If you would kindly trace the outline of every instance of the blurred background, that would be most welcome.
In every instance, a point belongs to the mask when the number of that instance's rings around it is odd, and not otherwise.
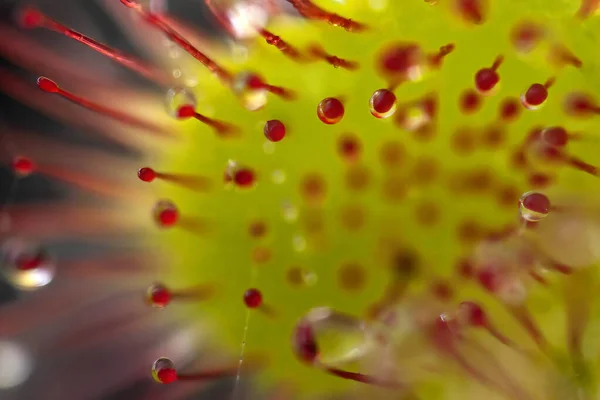
[[[84,198],[93,202],[87,194],[75,193],[73,186],[42,175],[33,174],[25,178],[16,177],[9,163],[15,156],[27,153],[28,143],[50,144],[49,151],[64,144],[134,163],[141,163],[145,155],[136,147],[108,139],[85,124],[73,124],[71,119],[46,104],[34,84],[38,76],[54,73],[65,83],[65,77],[79,83],[88,81],[114,88],[126,86],[128,90],[163,99],[165,94],[153,83],[75,41],[44,29],[23,30],[16,22],[18,11],[25,5],[35,5],[46,15],[105,44],[146,61],[152,60],[152,53],[139,45],[125,17],[128,10],[117,0],[0,0],[0,188],[0,237],[3,244],[16,236],[28,238],[29,228],[42,227],[45,233],[44,249],[55,260],[76,265],[81,260],[101,260],[112,256],[127,266],[144,263],[144,258],[136,255],[136,232],[105,235],[52,235],[52,229],[70,217],[61,215],[62,205]],[[196,349],[186,334],[188,327],[161,317],[148,321],[148,311],[142,300],[144,281],[121,288],[111,280],[75,279],[68,272],[65,280],[59,272],[51,284],[33,291],[21,291],[0,275],[0,400],[66,400],[105,399],[110,400],[159,399],[247,399],[248,388],[242,379],[234,393],[233,380],[174,388],[159,385],[150,378],[150,366],[160,350],[191,352],[192,358],[199,358],[203,349]],[[150,6],[166,8],[174,15],[191,24],[206,36],[219,37],[218,25],[210,18],[203,0],[165,0],[153,2]],[[110,327],[130,318],[133,324],[114,330]]]

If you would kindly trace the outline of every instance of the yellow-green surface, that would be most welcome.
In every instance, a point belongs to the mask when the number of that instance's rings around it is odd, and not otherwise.
[[[177,228],[159,233],[159,243],[170,257],[169,273],[164,282],[174,288],[208,282],[216,284],[217,292],[211,300],[192,305],[177,306],[184,319],[202,319],[219,344],[234,357],[240,352],[246,321],[248,325],[245,352],[267,355],[270,364],[258,377],[264,384],[290,383],[303,394],[315,394],[354,388],[356,384],[336,378],[298,362],[291,349],[291,335],[295,322],[311,308],[324,305],[363,318],[369,306],[379,300],[391,277],[389,252],[409,248],[419,253],[421,270],[412,291],[425,287],[431,277],[453,277],[456,260],[470,252],[472,247],[460,241],[456,232],[461,221],[475,221],[488,230],[515,222],[518,208],[498,205],[498,189],[479,194],[450,192],[451,178],[461,171],[489,168],[500,186],[514,186],[520,193],[530,190],[523,172],[509,166],[510,153],[534,125],[563,125],[572,131],[585,132],[591,140],[569,144],[569,151],[592,163],[597,162],[597,134],[600,118],[580,120],[567,117],[561,108],[565,94],[573,90],[584,90],[600,97],[600,19],[594,15],[583,22],[573,17],[580,3],[573,0],[492,0],[484,25],[464,25],[451,9],[451,0],[432,5],[420,0],[350,0],[344,1],[322,0],[317,3],[327,9],[370,25],[370,31],[352,34],[323,22],[276,18],[266,27],[300,50],[317,41],[331,54],[361,63],[357,71],[338,70],[325,62],[298,64],[259,38],[248,43],[248,60],[235,61],[225,53],[215,53],[216,60],[233,71],[251,70],[261,73],[269,83],[296,90],[298,99],[288,102],[270,94],[265,108],[256,112],[246,111],[234,94],[198,64],[199,83],[193,90],[198,98],[197,111],[240,126],[243,137],[225,141],[194,119],[180,124],[183,141],[165,148],[165,156],[157,169],[175,173],[199,174],[212,178],[215,184],[209,193],[197,193],[160,182],[160,195],[175,202],[183,215],[200,217],[208,221],[210,230],[198,236]],[[440,98],[436,136],[426,142],[414,140],[414,133],[400,129],[392,120],[378,120],[369,113],[369,97],[387,83],[375,71],[376,54],[385,44],[397,40],[416,41],[426,53],[435,53],[440,46],[453,42],[457,49],[445,58],[442,68],[426,74],[421,81],[402,84],[396,91],[400,105],[435,91]],[[507,96],[520,96],[531,83],[544,82],[551,76],[557,77],[544,108],[524,112],[517,121],[506,126],[507,143],[495,150],[479,148],[468,156],[455,153],[450,146],[451,136],[460,125],[480,129],[495,121],[499,102]],[[533,286],[530,302],[531,310],[553,346],[566,358],[564,301],[559,284],[567,278],[551,274],[552,287]],[[511,28],[524,18],[533,18],[549,30],[553,42],[564,44],[584,62],[581,70],[570,66],[558,68],[547,61],[548,40],[527,56],[516,53],[509,39]],[[467,117],[459,111],[458,98],[465,89],[472,88],[475,71],[491,65],[496,56],[504,54],[499,91],[485,99],[481,111]],[[365,189],[356,193],[346,186],[347,165],[337,153],[337,139],[347,131],[358,135],[364,148],[358,164],[368,169],[370,180]],[[519,342],[533,349],[532,342],[491,297],[472,284],[454,281],[458,300],[475,298],[490,307],[489,312]],[[480,398],[481,394],[455,372],[431,377],[433,383],[421,387],[423,398]],[[430,184],[410,184],[406,197],[397,201],[386,200],[382,190],[387,179],[409,182],[416,164],[424,158],[436,160],[440,172]],[[598,179],[567,168],[552,167],[561,171],[557,182],[546,191],[551,196],[567,189],[577,189],[592,199],[600,193]],[[228,159],[256,170],[258,183],[251,189],[238,189],[221,183]],[[328,96],[344,96],[347,115],[338,125],[326,126],[315,115],[319,101]],[[300,182],[308,173],[318,173],[327,183],[327,197],[321,205],[310,205],[300,193]],[[363,267],[366,278],[364,288],[353,292],[341,289],[337,269],[351,261]],[[263,292],[265,303],[276,311],[275,318],[253,310],[249,319],[241,297],[245,290],[255,286]],[[380,161],[380,148],[389,141],[401,142],[408,154],[396,167],[385,167]],[[286,124],[289,134],[279,143],[267,144],[262,131],[265,121],[278,118]],[[365,215],[365,224],[353,232],[344,227],[340,214],[348,206],[360,207]],[[440,220],[431,227],[417,223],[415,209],[424,202],[437,206]],[[286,277],[290,268],[299,265],[316,276],[314,284],[295,288]],[[268,236],[259,240],[248,235],[248,224],[259,219],[268,225]],[[270,250],[270,261],[258,264],[252,260],[252,252],[259,246]],[[306,230],[307,215],[323,219],[323,230],[317,234]],[[590,361],[596,361],[597,342],[588,340],[585,347]],[[592,319],[587,339],[600,329],[598,317]],[[285,203],[298,210],[296,220],[287,208]],[[280,183],[273,179],[275,173],[286,178]],[[540,397],[547,388],[539,385]]]

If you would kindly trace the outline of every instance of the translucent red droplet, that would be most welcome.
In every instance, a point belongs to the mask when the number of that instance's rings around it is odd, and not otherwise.
[[[522,97],[522,102],[525,107],[529,109],[536,109],[544,103],[548,97],[548,91],[545,85],[536,83],[529,87]]]
[[[547,216],[550,211],[551,205],[549,198],[544,194],[536,192],[527,192],[520,197],[519,204],[520,212],[523,219],[530,222],[538,222]]]
[[[499,73],[498,75],[497,70],[503,62],[503,56],[498,56],[493,63],[492,67],[480,69],[475,75],[475,86],[481,93],[485,94],[491,92],[496,86],[500,80]]]
[[[14,173],[22,177],[26,176],[30,174],[34,171],[36,167],[32,160],[28,158],[19,156],[14,158],[12,162],[12,168]]]
[[[38,87],[44,91],[46,92],[55,93],[59,91],[59,88],[57,84],[53,81],[45,77],[39,77],[37,81]]]
[[[178,379],[177,373],[175,369],[173,368],[163,368],[159,370],[158,370],[156,374],[160,382],[164,384],[168,384],[172,383]]]
[[[375,91],[371,97],[369,102],[371,114],[377,118],[387,118],[394,114],[396,110],[397,104],[397,99],[395,94],[391,91],[387,89],[380,89]]]
[[[266,138],[270,141],[275,142],[279,142],[285,137],[286,133],[286,127],[281,121],[277,120],[269,120],[265,125],[264,130],[264,134]]]
[[[243,298],[244,302],[248,308],[253,308],[251,309],[257,308],[261,306],[263,301],[262,293],[257,289],[251,288],[253,289],[248,289],[244,294]]]
[[[163,308],[167,306],[172,301],[173,295],[169,289],[163,285],[158,283],[155,283],[149,287],[147,294],[147,299],[152,306],[159,308]]]
[[[238,187],[249,187],[253,185],[255,181],[255,176],[253,171],[247,168],[238,169],[234,174],[233,180]]]
[[[157,223],[162,227],[170,227],[176,224],[179,219],[179,212],[175,205],[171,202],[167,200],[164,200],[157,203],[154,209],[154,216]]]
[[[157,175],[155,171],[151,168],[147,167],[143,167],[138,170],[138,178],[143,181],[146,182],[151,182],[155,179]]]
[[[317,114],[319,118],[323,123],[328,124],[335,124],[339,123],[342,119],[345,111],[343,103],[339,99],[330,97],[331,98],[326,98],[320,102],[317,108]]]
[[[476,73],[475,80],[475,85],[478,90],[483,93],[490,92],[498,83],[500,79],[499,74],[494,70],[489,68],[485,68],[480,70]]]

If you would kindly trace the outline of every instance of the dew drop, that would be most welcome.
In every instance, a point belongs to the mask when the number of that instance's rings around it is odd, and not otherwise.
[[[392,116],[395,112],[397,108],[397,99],[395,94],[391,91],[387,89],[379,89],[373,93],[369,101],[370,110],[371,114],[377,118],[383,119]]]
[[[545,218],[548,214],[550,210],[550,201],[546,195],[539,193],[530,191],[522,195],[519,201],[519,208],[521,216],[524,220],[531,222],[537,222]]]
[[[166,307],[170,303],[172,299],[172,294],[168,288],[164,285],[160,283],[154,283],[146,290],[146,299],[147,303],[156,308],[162,309]]]
[[[189,90],[185,88],[172,88],[168,90],[166,97],[166,110],[172,117],[179,118],[188,118],[192,116],[196,108],[197,102],[193,93]]]
[[[154,218],[157,224],[161,227],[165,228],[170,227],[176,224],[179,219],[179,212],[177,208],[174,203],[169,200],[160,200],[153,209]]]
[[[162,384],[169,384],[174,382],[178,379],[177,374],[174,363],[168,358],[163,357],[158,359],[153,363],[152,368],[152,375],[155,381]]]
[[[1,260],[1,266],[0,270],[7,280],[16,287],[23,290],[34,290],[45,286],[51,282],[55,276],[56,270],[55,265],[46,251],[37,245],[18,239],[10,239],[4,242],[0,250]]]
[[[322,100],[319,104],[317,108],[317,114],[319,118],[323,123],[331,125],[339,123],[342,119],[345,111],[343,103],[339,99],[330,97]]]

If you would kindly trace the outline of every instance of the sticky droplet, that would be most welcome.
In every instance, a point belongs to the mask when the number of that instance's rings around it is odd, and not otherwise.
[[[189,90],[185,88],[172,88],[168,90],[166,97],[166,111],[173,117],[178,118],[189,117],[189,112],[192,112],[196,109],[197,101],[193,93]]]
[[[545,218],[548,214],[550,210],[550,200],[543,194],[535,192],[527,192],[520,197],[519,204],[520,216],[527,221],[533,222],[537,222]]]
[[[240,100],[245,108],[251,111],[256,111],[264,107],[267,103],[267,91],[264,83],[260,77],[252,72],[244,71],[239,73],[234,77],[233,84],[233,89],[240,99]]]
[[[169,384],[174,382],[178,379],[176,370],[173,362],[169,358],[163,357],[158,359],[153,363],[152,368],[152,375],[155,381],[162,384]]]
[[[177,208],[174,203],[169,200],[161,200],[154,206],[153,212],[154,218],[157,224],[161,227],[167,228],[175,225],[179,219],[179,212]]]
[[[147,303],[153,307],[161,309],[166,307],[170,303],[172,299],[172,294],[168,288],[164,285],[160,283],[154,283],[146,290],[146,299]]]
[[[53,279],[56,272],[56,268],[54,262],[44,249],[35,244],[18,239],[9,239],[3,243],[0,249],[1,272],[11,284],[22,290],[35,290],[49,284]]]
[[[31,159],[22,156],[18,156],[13,159],[12,164],[12,168],[15,174],[20,177],[25,177],[29,175],[34,172],[36,167],[34,163]]]
[[[320,120],[324,123],[330,125],[339,123],[342,119],[345,112],[343,103],[339,99],[330,97],[325,99],[320,102],[317,108],[317,114]]]
[[[395,112],[397,108],[397,99],[395,94],[391,91],[387,89],[379,89],[373,93],[369,101],[370,110],[371,114],[377,118],[383,119],[392,116]]]
[[[284,124],[279,120],[269,120],[265,125],[264,130],[264,134],[267,139],[272,142],[279,142],[285,137],[286,133],[286,128]]]

